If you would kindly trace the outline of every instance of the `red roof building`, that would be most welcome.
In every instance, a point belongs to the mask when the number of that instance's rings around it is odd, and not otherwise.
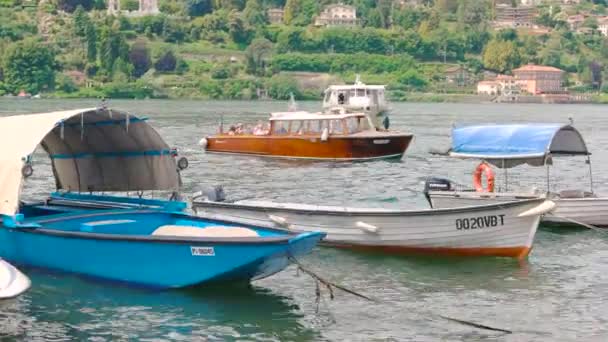
[[[562,86],[563,77],[565,72],[562,70],[554,67],[529,64],[513,70],[513,73],[516,81],[524,91],[526,91],[531,94],[536,94],[559,93],[563,92],[564,90]]]

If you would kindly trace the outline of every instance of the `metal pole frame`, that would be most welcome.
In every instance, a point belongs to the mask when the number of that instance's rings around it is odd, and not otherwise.
[[[590,186],[590,192],[593,193],[593,181],[592,166],[591,162],[590,155],[587,155],[587,159],[586,161],[589,166],[589,170]]]

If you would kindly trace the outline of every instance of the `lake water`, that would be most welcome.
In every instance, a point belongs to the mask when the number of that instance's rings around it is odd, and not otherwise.
[[[325,292],[317,308],[314,282],[291,267],[278,275],[253,283],[250,289],[204,289],[158,292],[101,283],[74,276],[31,269],[25,270],[33,282],[32,289],[20,298],[0,303],[0,338],[23,340],[71,340],[214,341],[235,340],[266,341],[438,341],[574,341],[605,341],[608,337],[608,235],[586,230],[544,228],[539,232],[533,252],[525,263],[499,258],[473,259],[446,259],[410,257],[389,257],[318,248],[302,262],[329,279],[377,299],[374,304],[338,291],[333,302]],[[451,125],[456,123],[501,122],[568,122],[570,116],[584,136],[591,151],[595,192],[608,195],[608,106],[587,105],[459,104],[393,103],[391,129],[413,131],[415,139],[402,161],[379,161],[363,163],[314,163],[204,154],[197,144],[201,137],[216,131],[221,116],[225,122],[255,122],[266,119],[268,111],[284,110],[287,104],[278,102],[215,102],[147,100],[143,101],[111,101],[110,106],[148,117],[169,143],[190,160],[190,167],[183,173],[185,193],[222,183],[229,198],[254,196],[271,200],[376,207],[427,207],[421,192],[425,178],[431,175],[444,176],[468,185],[477,162],[451,159],[429,155],[429,149],[448,146]],[[556,159],[551,170],[551,189],[589,187],[588,170],[583,158]],[[49,111],[98,105],[97,101],[0,100],[0,115]],[[27,181],[24,192],[26,198],[46,195],[55,186],[44,154],[37,154],[34,163],[35,174]],[[519,167],[508,173],[511,185],[546,187],[544,168]],[[510,335],[475,329],[441,319],[439,314],[513,330]],[[319,103],[300,103],[301,109],[318,109]]]

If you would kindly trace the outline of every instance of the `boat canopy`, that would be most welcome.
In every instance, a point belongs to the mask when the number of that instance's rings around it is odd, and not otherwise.
[[[550,162],[551,155],[589,155],[586,145],[579,131],[570,125],[556,124],[497,124],[493,125],[479,125],[456,127],[452,130],[452,146],[449,154],[454,157],[483,159],[500,168],[508,168],[526,163],[533,166],[541,166]]]
[[[18,210],[20,192],[23,178],[31,161],[31,156],[39,144],[50,156],[57,189],[77,192],[105,191],[178,190],[180,181],[175,159],[169,147],[159,134],[146,121],[124,112],[108,109],[89,108],[55,112],[10,116],[0,118],[0,145],[2,149],[0,156],[0,215],[15,215]]]

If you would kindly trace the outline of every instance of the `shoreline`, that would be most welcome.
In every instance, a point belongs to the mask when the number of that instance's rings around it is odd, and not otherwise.
[[[390,102],[415,103],[460,103],[483,104],[608,104],[608,94],[571,94],[571,97],[584,96],[589,99],[582,101],[556,101],[540,96],[531,96],[533,95],[522,96],[522,100],[510,101],[497,101],[495,96],[471,94],[418,93],[409,93],[399,97],[389,97]],[[108,100],[138,100],[147,99],[170,100],[217,101],[254,101],[258,102],[286,101],[285,99],[257,98],[212,98],[204,96],[188,96],[184,97],[174,96],[153,96],[144,98],[132,97],[117,97],[105,98]],[[50,99],[89,100],[98,100],[102,98],[97,96],[80,96],[76,94],[68,94],[55,92],[42,94],[38,97],[0,96],[1,100],[27,100]],[[302,101],[322,101],[322,98],[307,97],[297,100]]]

